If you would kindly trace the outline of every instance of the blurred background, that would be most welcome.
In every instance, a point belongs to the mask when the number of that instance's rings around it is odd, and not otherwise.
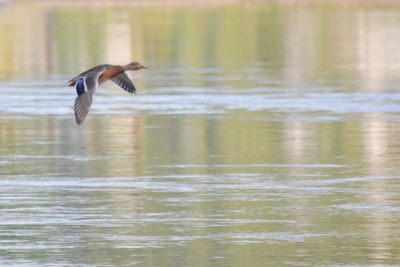
[[[0,0],[0,263],[6,266],[231,266],[394,266],[400,263],[400,92],[400,1],[40,1],[20,1]],[[75,88],[66,86],[66,81],[77,74],[98,64],[126,64],[136,59],[150,69],[128,73],[139,91],[131,96],[110,81],[98,88],[90,114],[82,126],[76,125],[73,113]]]

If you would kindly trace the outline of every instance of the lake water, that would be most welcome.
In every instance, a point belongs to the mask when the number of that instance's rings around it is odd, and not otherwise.
[[[75,2],[71,4],[15,1],[3,4],[0,10],[0,266],[175,266],[400,266],[400,6],[316,5],[195,4],[191,5],[129,4],[125,2],[109,4]],[[73,115],[74,89],[64,83],[77,73],[100,63],[126,64],[133,59],[140,61],[150,69],[129,74],[138,89],[137,95],[130,95],[109,82],[98,89],[91,111],[84,125],[76,126]]]

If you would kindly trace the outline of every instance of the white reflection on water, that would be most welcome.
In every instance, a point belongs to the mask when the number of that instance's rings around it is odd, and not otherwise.
[[[136,95],[123,94],[119,89],[113,88],[111,89],[98,89],[91,113],[96,114],[106,114],[115,115],[128,114],[139,111],[146,111],[158,114],[194,114],[225,113],[231,110],[239,109],[253,111],[296,112],[300,113],[309,112],[326,112],[330,114],[377,113],[400,113],[400,92],[372,92],[368,93],[348,92],[311,92],[295,93],[289,91],[266,88],[262,89],[249,89],[245,90],[235,89],[225,89],[175,88],[157,88],[150,90],[143,89]],[[3,88],[0,92],[1,101],[0,112],[14,114],[47,115],[71,115],[75,94],[73,88],[55,87],[43,81],[40,85],[15,84],[11,86],[0,84]]]

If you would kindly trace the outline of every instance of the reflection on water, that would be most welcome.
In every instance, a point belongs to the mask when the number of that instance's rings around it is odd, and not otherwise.
[[[399,156],[400,146],[399,108],[400,96],[398,92],[400,7],[309,5],[228,5],[170,6],[134,4],[35,4],[18,1],[0,9],[0,167],[0,260],[4,266],[211,266],[394,265],[400,262]],[[75,125],[72,108],[75,91],[65,86],[65,81],[76,73],[99,63],[125,63],[137,58],[151,68],[133,75],[139,94],[132,96],[109,83],[98,89],[92,112],[83,126]]]

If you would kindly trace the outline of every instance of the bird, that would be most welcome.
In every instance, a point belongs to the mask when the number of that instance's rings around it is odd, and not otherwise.
[[[67,82],[69,86],[75,86],[77,95],[74,105],[74,111],[76,123],[79,125],[83,123],[89,112],[93,99],[94,93],[98,86],[107,81],[111,80],[121,87],[123,89],[130,93],[136,93],[136,88],[125,72],[125,71],[132,70],[148,69],[136,60],[126,65],[118,65],[104,64],[98,65],[74,77]]]

